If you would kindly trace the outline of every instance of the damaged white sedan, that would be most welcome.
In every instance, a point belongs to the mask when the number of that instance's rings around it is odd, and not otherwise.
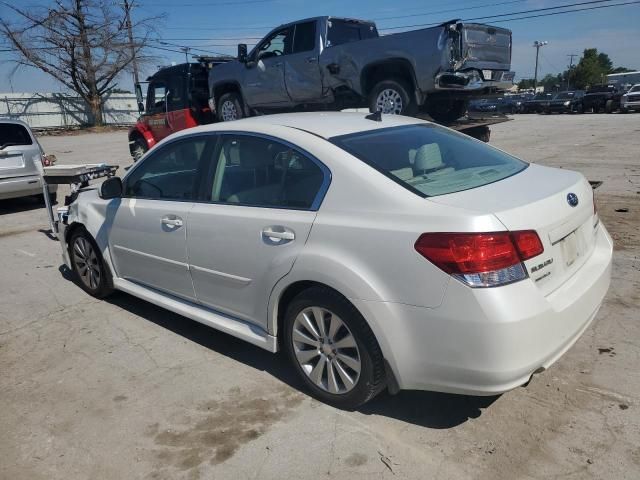
[[[122,179],[112,177],[97,188],[82,189],[69,205],[61,234],[65,263],[77,273],[82,289],[101,298],[117,288],[273,352],[284,350],[308,390],[322,401],[349,409],[365,402],[382,390],[419,389],[482,395],[498,394],[527,383],[532,375],[547,368],[573,345],[596,315],[611,281],[612,240],[598,217],[590,184],[579,173],[529,164],[492,147],[445,128],[413,118],[340,113],[309,113],[268,116],[194,128],[170,136],[136,163]]]

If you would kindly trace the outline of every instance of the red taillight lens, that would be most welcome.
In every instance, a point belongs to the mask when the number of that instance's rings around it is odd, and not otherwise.
[[[539,237],[535,231],[531,230],[525,231],[517,231],[511,232],[511,236],[518,251],[521,261],[527,260],[543,253],[543,247]]]
[[[527,277],[521,262],[543,253],[543,246],[536,232],[532,230],[527,231],[479,233],[426,233],[420,236],[415,245],[416,251],[447,273],[457,276],[467,283],[474,286],[489,286],[502,284]],[[498,275],[485,275],[489,272],[498,272]]]
[[[416,250],[422,255],[444,271],[451,274],[477,273],[498,270],[521,262],[508,232],[500,232],[498,233],[480,233],[476,234],[462,233],[428,233],[421,235],[415,245]]]

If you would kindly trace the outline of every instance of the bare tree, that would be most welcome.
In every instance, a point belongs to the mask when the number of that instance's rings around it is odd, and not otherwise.
[[[10,23],[6,18],[0,18],[0,28],[16,55],[14,61],[18,64],[37,68],[47,73],[83,98],[91,109],[93,125],[102,125],[104,96],[115,86],[118,75],[129,68],[136,60],[140,63],[147,59],[141,52],[148,46],[154,33],[153,26],[161,17],[146,18],[133,23],[132,27],[136,34],[131,43],[127,33],[126,12],[111,0],[55,0],[53,6],[21,8],[1,2],[13,11],[18,20]]]

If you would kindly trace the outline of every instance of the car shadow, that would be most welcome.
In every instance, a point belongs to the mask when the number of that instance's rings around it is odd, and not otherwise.
[[[116,292],[104,300],[110,303],[208,349],[270,375],[297,390],[304,391],[304,386],[289,363],[285,355],[280,353],[275,355],[251,344],[123,292]],[[427,428],[438,429],[452,428],[478,416],[496,400],[499,396],[481,397],[420,391],[402,391],[395,395],[390,395],[385,391],[371,401],[356,410],[362,414],[384,416]],[[64,279],[77,284],[74,273],[65,266],[59,268]]]
[[[42,199],[36,196],[31,196],[27,197],[24,197],[12,199],[0,200],[0,215],[22,212],[45,208],[45,205]]]

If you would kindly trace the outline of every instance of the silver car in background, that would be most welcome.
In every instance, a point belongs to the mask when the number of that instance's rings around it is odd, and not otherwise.
[[[530,164],[467,136],[422,120],[395,115],[367,116],[356,113],[301,113],[267,116],[198,127],[172,135],[152,149],[121,178],[112,177],[96,188],[84,189],[70,205],[59,234],[66,264],[75,271],[81,288],[99,298],[116,288],[272,351],[284,350],[306,388],[321,401],[351,409],[369,400],[382,390],[417,389],[491,396],[527,383],[532,375],[547,368],[571,347],[594,319],[608,289],[611,275],[612,241],[597,214],[591,186],[580,173]]]
[[[0,118],[0,200],[10,199],[36,195],[43,196],[42,173],[44,152],[28,125],[24,122],[19,120]],[[55,202],[57,185],[49,185],[50,198]]]

